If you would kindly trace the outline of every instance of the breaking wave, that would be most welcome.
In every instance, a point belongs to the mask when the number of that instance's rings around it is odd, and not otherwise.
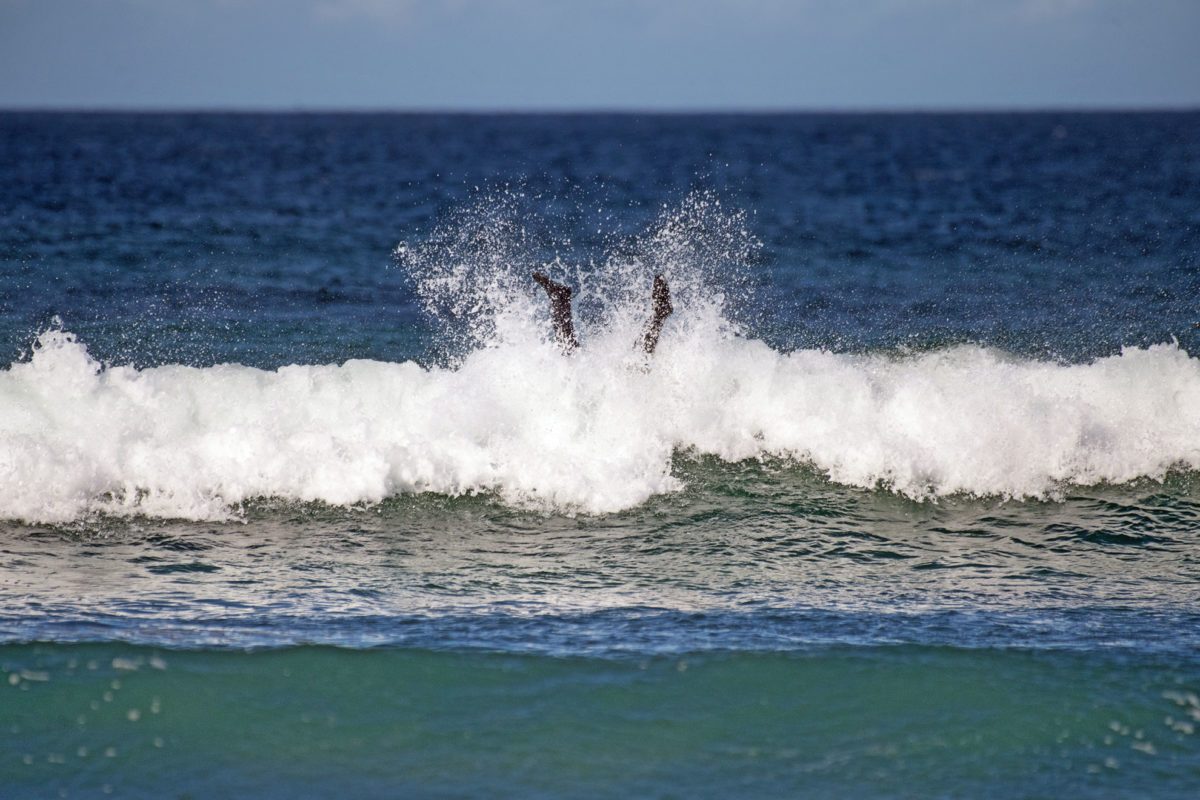
[[[755,245],[738,218],[707,199],[695,197],[621,252],[566,275],[577,284],[583,347],[568,358],[550,341],[545,303],[527,278],[530,266],[564,272],[560,262],[533,259],[513,244],[515,228],[486,216],[397,253],[429,311],[467,342],[454,360],[441,366],[363,361],[262,370],[241,365],[132,367],[100,365],[71,333],[58,327],[41,333],[30,357],[0,372],[0,517],[58,523],[96,512],[202,519],[228,517],[243,501],[264,497],[338,504],[372,503],[400,493],[489,494],[516,506],[588,513],[616,512],[682,487],[672,462],[681,456],[712,455],[731,462],[771,455],[810,465],[838,483],[926,499],[957,493],[1022,498],[1054,497],[1065,485],[1161,478],[1171,469],[1200,469],[1200,362],[1173,343],[1133,349],[1083,365],[1027,360],[969,344],[915,355],[775,351],[731,321],[747,287],[745,264]],[[647,360],[632,346],[647,312],[650,276],[666,272],[677,299],[656,355]]]
[[[1019,360],[967,345],[905,358],[810,351],[781,354],[756,341],[694,327],[672,330],[648,365],[635,361],[619,335],[595,337],[569,359],[539,336],[477,350],[452,369],[367,361],[263,370],[231,364],[211,367],[102,368],[68,331],[43,332],[31,359],[0,374],[0,517],[62,522],[95,511],[202,519],[227,516],[232,505],[261,496],[350,505],[408,492],[493,493],[509,504],[596,513],[618,511],[680,487],[671,465],[680,450],[734,461],[774,454],[809,463],[839,483],[926,498],[955,493],[1045,498],[1062,486],[1160,477],[1172,467],[1200,469],[1200,363],[1173,344],[1132,350],[1082,366]]]

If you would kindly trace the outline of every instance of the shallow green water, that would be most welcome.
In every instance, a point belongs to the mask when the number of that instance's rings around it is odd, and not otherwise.
[[[189,652],[111,645],[9,645],[0,650],[6,681],[0,688],[0,781],[9,796],[233,797],[537,797],[986,797],[1191,797],[1200,778],[1200,669],[1187,660],[1132,658],[1125,654],[972,650],[924,647],[874,647],[769,655],[723,653],[618,660],[305,647],[253,652]]]

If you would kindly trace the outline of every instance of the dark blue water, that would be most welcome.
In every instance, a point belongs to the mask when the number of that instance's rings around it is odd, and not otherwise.
[[[388,255],[399,240],[418,239],[448,214],[504,188],[523,193],[535,242],[528,259],[551,254],[583,261],[606,248],[614,234],[637,232],[694,188],[706,188],[750,215],[749,227],[764,245],[756,271],[770,319],[757,333],[778,345],[856,349],[965,340],[996,344],[1013,350],[1082,358],[1177,337],[1194,348],[1200,242],[1200,118],[1195,114],[874,115],[710,116],[39,115],[9,113],[0,118],[2,347],[15,356],[55,313],[64,316],[100,359],[143,364],[240,362],[268,368],[299,360],[319,364],[355,357],[395,360],[423,355],[422,319]]]
[[[1200,114],[638,116],[4,114],[0,114],[0,506],[0,796],[626,797],[1193,797],[1200,774],[1200,258]],[[576,288],[581,351],[559,354],[530,270],[545,269]],[[664,273],[677,307],[652,360],[631,352],[645,315],[650,276]]]

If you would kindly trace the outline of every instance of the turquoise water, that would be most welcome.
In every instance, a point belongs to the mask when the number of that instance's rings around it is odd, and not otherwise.
[[[851,496],[812,475],[780,476],[757,465],[735,469],[693,463],[690,489],[619,515],[568,517],[516,512],[488,499],[417,498],[357,509],[263,505],[226,524],[113,519],[12,529],[5,551],[5,639],[0,651],[0,726],[6,733],[0,780],[13,796],[157,796],[370,797],[999,796],[1188,797],[1200,776],[1200,674],[1194,533],[1198,509],[1188,484],[1084,492],[1055,503],[953,501],[922,505],[877,492]]]
[[[1143,658],[1124,653],[997,651],[913,646],[821,649],[785,654],[719,652],[693,656],[608,659],[300,647],[254,652],[172,651],[115,645],[9,645],[0,654],[11,685],[4,690],[3,721],[12,755],[0,768],[0,779],[13,795],[68,795],[324,797],[785,796],[1078,796],[1189,796],[1200,776],[1200,748],[1192,731],[1200,722],[1200,673],[1193,660]]]

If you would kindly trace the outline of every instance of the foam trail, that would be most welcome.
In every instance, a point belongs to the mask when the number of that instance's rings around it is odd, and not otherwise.
[[[681,448],[731,461],[775,453],[808,462],[843,484],[926,498],[960,492],[1018,497],[1050,496],[1065,483],[1086,484],[1161,477],[1171,467],[1200,469],[1200,363],[1173,344],[1131,350],[1081,366],[1021,360],[969,345],[905,358],[806,351],[785,354],[728,333],[716,318],[675,325],[647,367],[631,355],[629,329],[595,333],[574,358],[565,358],[538,332],[472,352],[454,369],[364,361],[266,371],[237,365],[103,369],[68,331],[43,332],[31,358],[0,373],[0,517],[58,523],[98,511],[200,519],[220,518],[246,499],[266,496],[338,504],[376,502],[392,494],[493,492],[509,504],[594,513],[618,511],[679,488],[671,462]]]

